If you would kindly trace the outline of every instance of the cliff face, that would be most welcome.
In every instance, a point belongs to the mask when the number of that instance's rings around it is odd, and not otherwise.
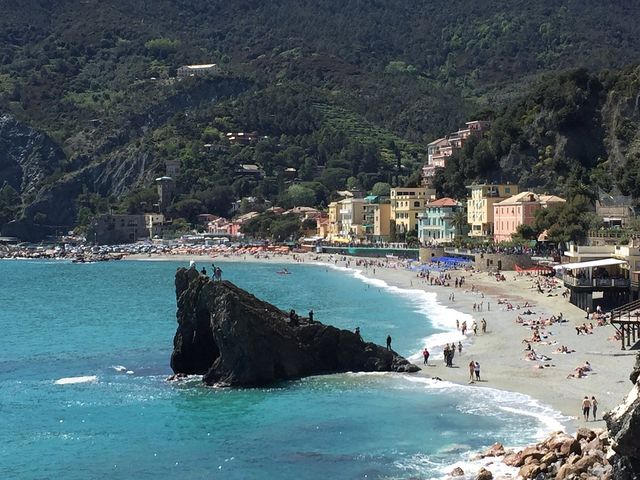
[[[0,115],[0,187],[6,182],[22,195],[33,193],[42,181],[56,169],[65,158],[64,152],[47,136],[18,121],[9,114]]]
[[[604,416],[613,443],[612,447],[616,454],[613,460],[615,476],[616,480],[628,480],[640,478],[640,444],[638,440],[640,436],[640,386],[637,381],[640,376],[640,354],[636,360],[636,364],[629,380],[634,384],[632,389],[623,403]]]
[[[195,270],[182,268],[176,273],[177,318],[178,324],[170,365],[175,373],[203,374],[205,383],[238,386],[253,386],[269,384],[275,381],[299,378],[304,376],[352,371],[380,371],[415,372],[419,368],[394,352],[372,343],[363,342],[356,334],[301,317],[290,319],[289,314],[268,303],[262,301],[227,281],[215,282]]]

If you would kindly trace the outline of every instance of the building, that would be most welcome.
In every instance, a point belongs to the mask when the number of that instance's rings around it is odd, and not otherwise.
[[[140,215],[118,214],[106,214],[98,216],[93,220],[88,229],[87,240],[99,244],[115,244],[132,243],[139,240],[150,239],[162,236],[165,219],[163,214],[149,213]]]
[[[455,213],[464,212],[464,205],[451,198],[446,197],[426,203],[425,211],[419,214],[418,219],[418,237],[421,243],[426,245],[430,244],[450,242],[454,240],[458,232],[455,223]]]
[[[634,301],[640,299],[640,241],[636,238],[632,238],[627,245],[578,246],[571,244],[562,257],[562,264],[555,268],[559,271],[559,275],[570,294],[570,302],[585,310],[589,308],[592,312],[599,305],[606,310],[618,307],[630,301]]]
[[[326,228],[327,234],[325,237],[329,240],[331,240],[336,237],[341,229],[341,222],[340,224],[339,210],[340,206],[337,200],[333,202],[329,203],[328,208],[328,223]]]
[[[257,132],[229,132],[225,134],[225,137],[230,144],[235,145],[248,145],[256,141],[258,138]]]
[[[242,164],[237,168],[236,173],[237,175],[251,178],[260,179],[264,177],[264,172],[258,165],[254,164]]]
[[[397,233],[403,234],[410,231],[417,231],[418,221],[418,215],[424,211],[426,203],[435,198],[435,190],[422,187],[413,188],[405,187],[391,188],[390,194],[391,214],[391,220],[394,225],[395,231]]]
[[[494,217],[494,204],[514,195],[518,193],[519,190],[517,185],[503,184],[480,184],[467,186],[470,191],[469,199],[467,201],[467,218],[470,229],[469,236],[474,238],[493,237]]]
[[[339,237],[353,241],[359,238],[364,238],[364,198],[352,197],[348,197],[339,201],[338,220],[340,227],[338,233]]]
[[[159,199],[158,206],[160,212],[165,212],[171,203],[174,197],[176,184],[172,177],[166,176],[156,178],[157,187],[157,191]]]
[[[623,228],[627,226],[631,219],[635,218],[635,212],[631,196],[615,195],[610,195],[600,191],[598,200],[596,200],[596,213],[603,221],[606,228]]]
[[[390,239],[391,227],[391,207],[389,198],[371,195],[364,198],[365,202],[363,206],[364,212],[364,226],[364,234],[367,241],[373,243],[385,242]]]
[[[509,241],[521,225],[533,225],[535,221],[535,215],[537,211],[543,208],[547,208],[551,205],[565,202],[565,200],[559,197],[551,195],[539,195],[529,191],[525,191],[494,204],[494,240],[496,243],[504,241]]]
[[[478,137],[483,136],[490,127],[490,122],[486,121],[475,120],[466,123],[466,128],[451,133],[447,136],[436,140],[428,144],[428,160],[422,169],[422,176],[424,185],[430,185],[433,178],[438,168],[445,168],[447,159],[454,153],[462,148],[468,139],[473,136]]]
[[[165,163],[165,175],[172,178],[177,178],[180,174],[181,171],[180,168],[181,165],[179,160],[166,160]]]
[[[220,70],[217,64],[203,64],[201,65],[188,65],[182,66],[177,69],[177,77],[180,78],[200,76],[205,76],[219,73]]]

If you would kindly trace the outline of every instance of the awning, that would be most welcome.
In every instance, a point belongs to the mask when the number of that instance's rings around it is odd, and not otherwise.
[[[589,268],[606,266],[627,264],[628,262],[626,260],[622,260],[611,258],[604,259],[591,261],[571,263],[563,264],[552,267],[556,270],[569,270],[585,268]]]

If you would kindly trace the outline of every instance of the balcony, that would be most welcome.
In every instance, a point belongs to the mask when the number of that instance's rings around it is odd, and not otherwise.
[[[605,288],[627,288],[631,285],[629,279],[621,278],[592,278],[594,279],[572,277],[568,275],[563,275],[563,281],[565,286],[578,287]]]

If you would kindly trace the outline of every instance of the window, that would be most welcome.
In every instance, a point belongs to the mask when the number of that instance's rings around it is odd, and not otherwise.
[[[419,209],[420,205],[420,202],[418,201],[414,201],[414,207],[418,207]]]

